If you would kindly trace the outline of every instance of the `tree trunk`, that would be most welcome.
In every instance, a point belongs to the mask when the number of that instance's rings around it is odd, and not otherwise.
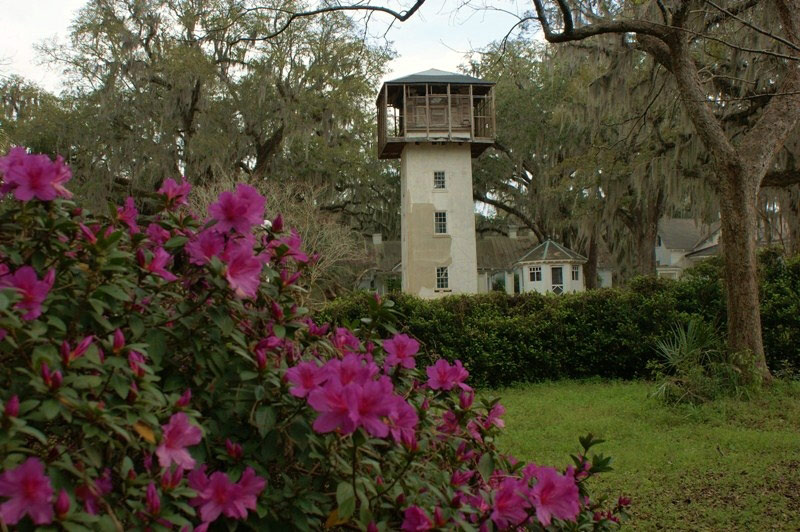
[[[656,274],[656,263],[655,248],[658,234],[657,219],[655,220],[642,220],[642,223],[635,233],[636,256],[637,274],[645,276],[651,276]]]
[[[728,346],[731,352],[751,352],[756,365],[766,379],[771,378],[764,355],[760,315],[757,260],[756,256],[758,215],[756,205],[755,190],[743,175],[731,175],[737,170],[729,169],[727,175],[722,176],[720,187],[720,205],[725,287],[727,294],[727,318]]]
[[[785,247],[787,254],[794,256],[800,254],[800,188],[796,185],[785,191],[785,200],[780,204],[784,213],[784,219],[788,227],[788,242],[785,242]]]
[[[598,272],[598,249],[596,235],[592,234],[588,242],[587,261],[583,266],[585,288],[589,290],[597,288]]]

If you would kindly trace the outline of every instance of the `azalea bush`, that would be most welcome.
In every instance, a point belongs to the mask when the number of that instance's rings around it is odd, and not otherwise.
[[[168,178],[153,196],[111,207],[109,216],[92,215],[72,201],[66,185],[72,175],[64,162],[16,148],[0,160],[0,406],[0,529],[39,525],[72,530],[324,529],[393,530],[556,528],[601,530],[616,527],[630,500],[591,499],[586,480],[609,469],[609,458],[590,453],[597,440],[583,437],[570,466],[561,469],[522,463],[498,453],[493,442],[503,426],[503,407],[495,400],[476,396],[462,363],[439,360],[425,368],[418,364],[419,342],[395,329],[397,315],[391,303],[374,298],[364,307],[364,319],[348,328],[319,323],[297,302],[305,291],[303,274],[316,259],[304,253],[298,233],[284,228],[280,215],[265,222],[266,199],[246,184],[221,194],[202,217],[188,210],[189,183]]]

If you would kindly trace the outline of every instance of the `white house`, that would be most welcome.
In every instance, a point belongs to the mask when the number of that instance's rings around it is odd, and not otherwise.
[[[540,243],[531,234],[519,235],[512,229],[507,236],[488,236],[476,238],[477,260],[477,293],[503,291],[509,294],[535,291],[543,293],[550,292],[559,293],[585,291],[585,284],[583,266],[586,261],[585,257],[551,240]],[[397,241],[383,241],[379,235],[372,235],[371,245],[375,267],[363,277],[359,288],[383,293],[399,289],[402,266],[401,243]],[[598,287],[611,286],[611,268],[602,261],[598,268]]]
[[[718,255],[720,231],[718,221],[708,226],[703,226],[692,219],[670,218],[663,218],[659,223],[655,252],[656,256],[656,268],[658,277],[676,279],[680,278],[684,270],[711,256]]]
[[[583,266],[587,261],[585,257],[549,239],[536,246],[515,262],[515,270],[521,278],[521,292],[530,292],[551,293],[560,294],[570,292],[580,292],[585,290]]]

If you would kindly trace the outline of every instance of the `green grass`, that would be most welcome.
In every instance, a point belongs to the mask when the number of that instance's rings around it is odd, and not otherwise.
[[[590,484],[592,495],[629,495],[633,500],[631,528],[648,530],[800,530],[800,382],[780,382],[751,401],[724,400],[697,407],[666,407],[647,396],[655,385],[643,382],[576,382],[568,381],[533,385],[497,391],[507,409],[505,433],[499,441],[500,448],[521,460],[560,466],[571,463],[568,455],[580,449],[576,438],[589,432],[607,441],[592,450],[613,457],[614,471],[596,477]]]

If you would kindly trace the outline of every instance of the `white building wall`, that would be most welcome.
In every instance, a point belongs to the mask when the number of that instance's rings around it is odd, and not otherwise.
[[[545,293],[552,292],[553,282],[553,268],[562,268],[562,284],[564,293],[573,292],[581,292],[585,290],[585,285],[584,274],[582,265],[578,265],[580,269],[579,280],[572,281],[572,264],[558,263],[527,263],[522,266],[522,292],[534,292]],[[542,275],[542,281],[530,281],[530,268],[537,266],[541,267]]]
[[[401,227],[403,275],[402,283],[404,291],[425,298],[433,298],[455,293],[476,293],[478,289],[474,212],[474,203],[472,195],[472,163],[470,144],[406,144],[401,155]],[[438,266],[449,266],[449,291],[437,291],[436,286],[436,270]],[[447,235],[434,235],[434,214],[437,210],[447,212]],[[433,189],[435,171],[445,171],[446,188],[442,190]]]

